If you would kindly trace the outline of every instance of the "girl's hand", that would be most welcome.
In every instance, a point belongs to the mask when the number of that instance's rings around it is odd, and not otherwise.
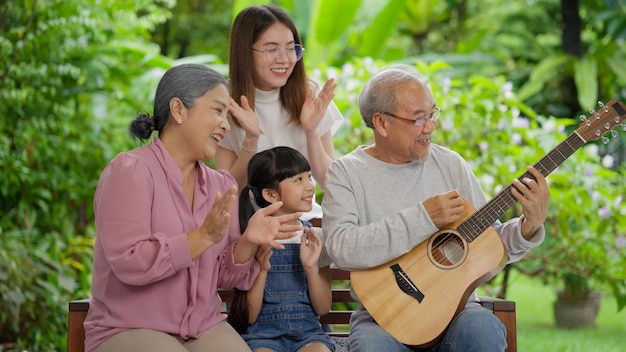
[[[259,248],[256,255],[256,259],[260,266],[260,270],[266,272],[270,270],[271,269],[270,258],[272,255],[272,247],[268,246],[259,246]]]
[[[241,97],[241,107],[232,97],[230,100],[230,112],[232,116],[236,119],[245,131],[247,136],[254,138],[258,138],[262,132],[261,131],[259,125],[258,120],[254,111],[249,105],[248,99],[243,95]]]
[[[325,84],[319,94],[315,97],[313,97],[314,93],[313,88],[308,89],[305,101],[302,107],[300,119],[303,127],[306,132],[309,132],[315,130],[322,119],[330,103],[334,97],[334,91],[337,85],[332,77]]]
[[[321,253],[322,247],[322,242],[320,238],[317,234],[313,229],[309,227],[305,227],[305,232],[302,236],[300,247],[300,259],[305,271],[308,269],[318,269],[318,261]]]

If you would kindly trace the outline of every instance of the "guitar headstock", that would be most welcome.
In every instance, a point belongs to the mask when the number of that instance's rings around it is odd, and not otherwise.
[[[602,138],[603,143],[608,143],[608,137],[604,136],[606,132],[611,131],[612,137],[617,137],[618,132],[612,128],[619,125],[623,131],[626,131],[626,122],[623,121],[626,119],[626,106],[621,102],[615,100],[611,100],[606,104],[598,102],[599,109],[597,111],[594,109],[590,109],[589,112],[590,116],[581,115],[580,118],[583,122],[578,127],[575,132],[586,142]]]

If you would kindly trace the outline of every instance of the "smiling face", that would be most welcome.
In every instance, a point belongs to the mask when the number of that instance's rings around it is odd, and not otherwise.
[[[310,171],[306,171],[282,180],[279,184],[279,191],[275,190],[265,189],[264,192],[267,192],[266,199],[271,203],[278,201],[282,201],[283,205],[278,211],[273,214],[275,216],[277,215],[288,214],[296,212],[307,212],[311,210],[314,196],[315,196],[315,185]]]
[[[430,138],[436,127],[436,123],[430,119],[422,126],[415,126],[411,123],[402,119],[392,118],[391,128],[398,141],[392,145],[397,147],[398,153],[406,155],[409,160],[423,160],[427,158],[429,154]],[[434,100],[428,89],[417,81],[396,87],[396,109],[395,114],[414,120],[432,113],[435,106]]]
[[[254,84],[257,89],[268,91],[284,86],[292,73],[296,63],[289,60],[287,55],[282,55],[272,62],[268,62],[264,51],[269,48],[277,48],[284,49],[295,44],[294,35],[287,26],[280,22],[276,22],[270,26],[262,33],[257,41],[252,46],[255,50],[252,51],[253,55],[254,75]]]
[[[230,96],[226,86],[222,84],[219,84],[211,90],[197,99],[195,105],[188,109],[183,109],[183,123],[179,126],[184,129],[182,142],[187,144],[189,152],[189,156],[196,160],[204,160],[212,158],[215,154],[218,147],[218,143],[230,129],[227,119],[228,107]]]
[[[381,111],[374,114],[376,121],[375,147],[367,150],[371,155],[383,161],[395,164],[401,164],[417,160],[424,160],[428,157],[431,137],[436,128],[436,122],[428,118],[423,126],[417,126],[411,121],[432,113],[435,108],[435,103],[429,89],[421,82],[415,80],[395,85],[394,90],[396,104],[393,111]],[[404,118],[399,118],[389,115],[391,114]]]

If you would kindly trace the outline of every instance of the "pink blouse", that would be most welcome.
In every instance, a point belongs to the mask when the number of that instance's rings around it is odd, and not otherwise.
[[[198,337],[205,331],[227,317],[220,313],[221,300],[217,292],[218,287],[229,289],[235,287],[245,290],[249,289],[260,270],[254,258],[243,264],[235,264],[233,253],[234,244],[241,236],[238,221],[238,209],[236,203],[231,211],[231,221],[227,236],[219,243],[206,250],[201,256],[192,261],[186,238],[187,233],[200,227],[213,203],[217,192],[223,193],[237,181],[224,170],[214,170],[198,161],[192,213],[181,186],[182,173],[159,139],[155,137],[150,144],[125,153],[121,153],[108,164],[102,173],[95,193],[94,206],[97,232],[94,251],[94,263],[90,307],[84,326],[86,333],[85,350],[91,351],[112,335],[128,329],[139,328],[153,329],[180,336],[185,339]]]

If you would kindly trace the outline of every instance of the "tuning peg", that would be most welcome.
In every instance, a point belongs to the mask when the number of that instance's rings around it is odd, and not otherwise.
[[[590,108],[588,111],[590,116],[593,115],[595,115],[596,114],[596,110],[594,108]]]
[[[603,101],[598,101],[598,105],[604,112],[608,112],[609,111],[609,107],[602,102]]]
[[[581,114],[580,117],[579,117],[581,121],[585,122],[588,127],[589,125],[590,127],[591,123],[588,119],[587,116]]]

